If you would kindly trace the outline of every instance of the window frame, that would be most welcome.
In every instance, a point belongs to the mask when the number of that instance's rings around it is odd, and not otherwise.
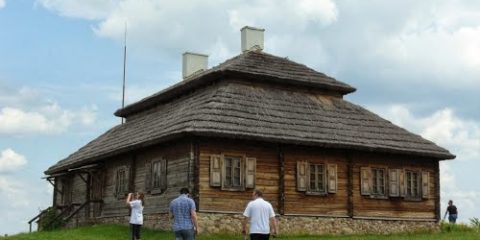
[[[405,176],[404,177],[405,184],[404,189],[405,193],[404,194],[404,198],[407,200],[422,200],[422,188],[421,171],[413,170],[407,170],[407,168],[404,172]],[[415,178],[412,178],[411,174],[415,174]],[[416,189],[415,195],[411,193],[413,193],[414,189]],[[416,182],[416,187],[415,184],[415,180]]]
[[[114,194],[118,200],[119,199],[125,198],[128,193],[129,189],[129,175],[128,177],[129,172],[127,167],[125,166],[121,166],[116,169],[115,174],[115,183]],[[121,176],[120,173],[124,173]],[[123,179],[120,177],[123,176]]]
[[[327,183],[327,168],[326,170],[327,164],[325,163],[314,163],[308,162],[307,167],[308,165],[307,172],[307,189],[306,194],[311,195],[326,195],[328,194]],[[315,175],[315,189],[312,189],[312,166],[314,166],[315,172],[314,177]],[[322,167],[322,171],[317,171],[320,166]],[[321,173],[322,177],[318,177]],[[322,186],[322,189],[320,189],[320,186]]]
[[[245,156],[243,155],[225,154],[227,155],[222,155],[222,167],[221,172],[222,170],[221,183],[221,190],[232,191],[245,191]],[[232,160],[238,160],[236,167],[231,164],[229,165],[228,162],[232,162]],[[238,169],[238,184],[239,185],[235,184],[236,173],[235,169]],[[230,166],[230,171],[226,171],[228,166]],[[229,181],[227,185],[227,178],[231,178]],[[228,172],[228,177],[227,175]]]
[[[168,162],[166,158],[165,157],[161,157],[151,161],[150,170],[149,168],[150,173],[149,178],[150,176],[149,182],[150,180],[150,194],[160,194],[164,192],[165,192],[168,187]],[[156,170],[155,166],[157,165],[159,166]],[[158,185],[155,184],[158,182]]]
[[[387,191],[388,193],[386,182],[386,172],[387,172],[386,168],[375,167],[371,167],[371,190],[370,195],[374,197],[387,198]],[[384,181],[380,184],[380,179],[377,174],[377,173],[381,171],[382,173],[382,177],[380,178]],[[380,189],[383,188],[383,193],[378,190]]]

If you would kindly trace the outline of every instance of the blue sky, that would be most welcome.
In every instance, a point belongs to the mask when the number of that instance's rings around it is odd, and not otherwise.
[[[471,0],[380,1],[284,0],[280,1],[268,0],[253,1],[227,0],[210,1],[106,0],[0,0],[0,195],[5,196],[6,204],[1,204],[0,234],[9,234],[28,230],[27,221],[52,202],[51,187],[41,178],[45,169],[121,121],[112,114],[121,104],[122,50],[124,22],[128,24],[127,101],[134,102],[181,80],[181,53],[191,51],[209,54],[209,65],[213,66],[240,53],[240,28],[245,25],[265,28],[265,51],[280,56],[284,56],[332,76],[357,88],[357,92],[346,96],[348,100],[365,107],[401,126],[439,144],[457,155],[457,160],[441,163],[442,205],[450,198],[456,202],[460,212],[460,220],[466,222],[472,217],[480,217],[480,186],[476,183],[480,166],[480,29],[480,2]]]

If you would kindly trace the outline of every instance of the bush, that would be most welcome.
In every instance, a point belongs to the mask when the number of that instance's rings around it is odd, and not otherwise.
[[[453,224],[442,222],[441,225],[441,232],[470,232],[474,230],[473,228],[468,225],[464,224]]]
[[[471,225],[476,231],[480,231],[480,219],[475,217],[473,218],[471,218],[470,221]]]
[[[44,231],[49,231],[61,228],[63,225],[64,227],[64,222],[62,218],[61,217],[57,218],[58,214],[56,209],[53,207],[48,207],[42,215],[39,221],[39,230]]]

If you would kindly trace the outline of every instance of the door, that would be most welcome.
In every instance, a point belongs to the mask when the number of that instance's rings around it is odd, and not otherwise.
[[[96,171],[91,173],[91,194],[90,199],[92,202],[92,215],[93,217],[97,217],[101,216],[103,201],[102,203],[103,197],[104,179],[105,175],[103,171]]]

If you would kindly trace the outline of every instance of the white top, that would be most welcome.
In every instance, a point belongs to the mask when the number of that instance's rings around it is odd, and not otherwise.
[[[250,218],[250,234],[254,233],[265,234],[270,234],[270,226],[269,224],[270,218],[274,217],[275,215],[272,205],[268,202],[261,198],[258,198],[250,202],[249,202],[243,214],[245,216]]]
[[[132,200],[134,201],[130,201],[129,204],[131,208],[130,224],[134,224],[141,225],[143,224],[143,208],[141,200]]]

